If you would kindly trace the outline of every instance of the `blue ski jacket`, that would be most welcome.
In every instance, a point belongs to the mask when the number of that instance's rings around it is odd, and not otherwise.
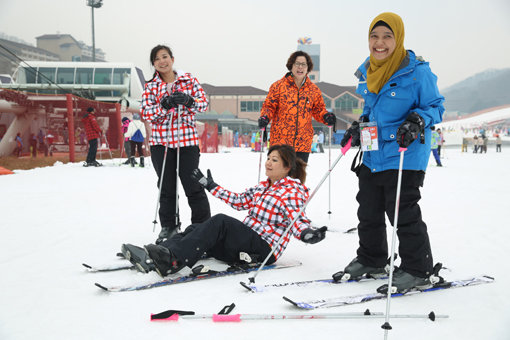
[[[440,94],[437,85],[437,78],[432,72],[428,63],[419,57],[416,57],[413,51],[409,50],[399,68],[377,94],[373,93],[368,90],[366,81],[369,64],[369,58],[359,67],[355,74],[359,80],[356,92],[364,97],[365,102],[361,118],[368,117],[368,121],[377,123],[378,137],[378,150],[363,153],[363,164],[370,168],[372,172],[377,172],[399,168],[399,146],[396,141],[397,129],[411,112],[416,112],[425,120],[425,143],[421,143],[420,138],[411,143],[404,155],[403,170],[425,170],[428,163],[431,147],[431,132],[430,127],[442,121],[444,97]]]

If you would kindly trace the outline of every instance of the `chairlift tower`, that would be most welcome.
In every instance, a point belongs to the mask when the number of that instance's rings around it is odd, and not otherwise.
[[[95,39],[94,20],[94,8],[98,8],[102,7],[103,3],[103,0],[87,0],[87,6],[91,7],[92,27],[92,61],[94,62],[96,61],[95,56]]]

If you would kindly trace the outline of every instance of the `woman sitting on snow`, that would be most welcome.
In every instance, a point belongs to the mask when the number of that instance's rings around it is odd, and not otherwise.
[[[288,235],[278,244],[280,238],[297,214],[302,214],[292,226],[290,234],[306,243],[316,243],[324,239],[327,228],[314,229],[310,227],[310,221],[301,209],[308,198],[308,189],[304,184],[306,178],[305,163],[297,157],[293,147],[286,145],[273,145],[268,151],[268,156],[265,164],[267,179],[240,194],[231,192],[215,183],[209,170],[206,178],[198,168],[194,170],[192,177],[213,195],[238,210],[250,210],[243,222],[223,214],[217,214],[204,222],[190,225],[186,230],[157,245],[149,244],[143,248],[128,244],[122,245],[122,254],[136,266],[139,271],[146,273],[155,269],[161,277],[177,272],[186,266],[191,268],[204,254],[229,263],[239,263],[240,252],[248,253],[254,262],[261,262],[271,253],[273,246],[275,248],[267,263],[272,264],[281,256],[289,241]]]

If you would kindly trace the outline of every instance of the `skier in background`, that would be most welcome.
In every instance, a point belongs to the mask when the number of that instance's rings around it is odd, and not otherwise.
[[[336,116],[326,110],[321,90],[307,76],[313,69],[313,63],[311,58],[306,52],[296,51],[289,56],[286,65],[289,72],[281,79],[271,85],[269,92],[264,102],[258,122],[260,129],[265,129],[271,121],[270,145],[277,144],[286,144],[294,147],[298,157],[307,163],[311,149],[314,131],[312,125],[312,118],[321,123],[334,127],[336,120]]]
[[[146,137],[146,133],[145,124],[140,121],[140,115],[136,112],[133,116],[133,120],[129,124],[125,134],[123,135],[129,140],[130,144],[130,156],[129,160],[132,167],[136,165],[135,159],[137,149],[140,159],[140,167],[144,167],[144,162],[143,143]]]
[[[95,114],[95,110],[93,107],[89,107],[86,114],[83,116],[82,120],[86,133],[89,145],[89,148],[87,156],[86,161],[82,166],[88,167],[92,166],[97,167],[102,166],[102,164],[96,161],[96,156],[98,145],[98,140],[101,135],[101,130],[96,120]]]

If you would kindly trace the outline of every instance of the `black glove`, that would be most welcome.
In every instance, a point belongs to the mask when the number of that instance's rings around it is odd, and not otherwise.
[[[347,129],[340,143],[343,148],[347,143],[352,136],[351,146],[353,147],[361,145],[360,144],[360,126],[358,122],[354,121],[351,126]]]
[[[162,98],[160,102],[160,105],[167,110],[177,107],[177,104],[175,104],[171,96],[166,96]]]
[[[191,177],[201,185],[201,186],[209,191],[213,190],[214,188],[218,186],[218,184],[214,182],[213,178],[209,169],[207,171],[207,179],[200,170],[201,169],[194,169],[192,172]]]
[[[189,95],[183,92],[175,92],[171,94],[172,101],[177,105],[184,105],[189,108],[193,107],[195,103],[194,98]]]
[[[423,131],[425,127],[425,123],[423,119],[418,113],[412,112],[400,126],[397,131],[397,142],[399,146],[403,148],[407,148]]]
[[[268,116],[264,115],[265,116],[261,116],[258,120],[258,125],[260,129],[264,129],[269,123],[269,119]]]
[[[333,113],[329,112],[328,112],[322,116],[325,122],[328,126],[335,126],[336,121],[336,117]]]
[[[301,234],[301,240],[305,243],[313,244],[317,243],[321,241],[325,238],[327,229],[327,225],[317,229],[308,228],[304,230]]]

